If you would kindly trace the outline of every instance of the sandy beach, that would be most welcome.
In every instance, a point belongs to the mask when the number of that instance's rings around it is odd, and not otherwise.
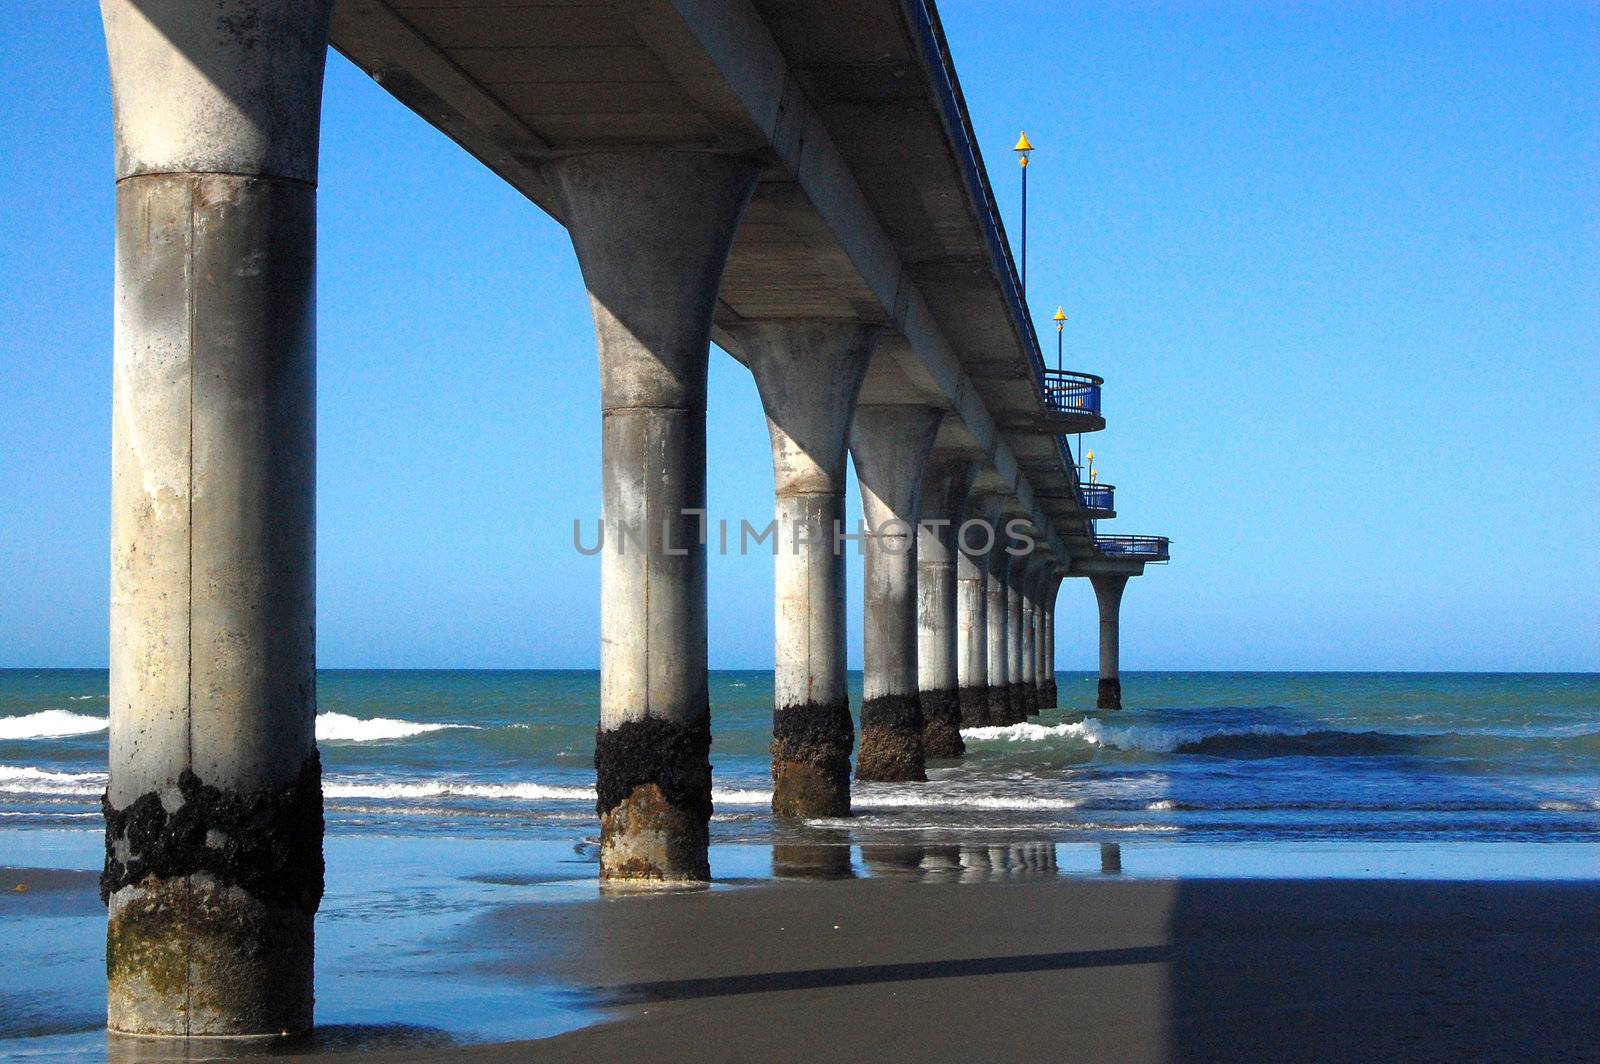
[[[1600,884],[1353,881],[1107,880],[950,884],[878,879],[774,885],[705,893],[500,908],[482,917],[475,930],[502,943],[501,974],[557,981],[593,998],[608,1020],[549,1040],[451,1049],[449,1059],[480,1061],[619,1061],[657,1058],[716,1061],[909,1060],[1325,1061],[1600,1060]],[[443,1050],[364,1055],[373,1062],[441,1060]]]

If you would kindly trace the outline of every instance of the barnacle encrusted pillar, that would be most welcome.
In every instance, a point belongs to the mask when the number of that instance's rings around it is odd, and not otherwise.
[[[1006,696],[1010,721],[1016,723],[1024,721],[1028,715],[1029,705],[1025,692],[1023,642],[1023,599],[1022,588],[1032,556],[1025,552],[1006,556],[1006,638],[1005,653],[1007,664],[1007,681]],[[1019,551],[1024,548],[1016,546]]]
[[[849,425],[880,329],[857,322],[809,319],[800,321],[747,323],[730,327],[745,364],[752,370],[764,408],[772,447],[776,495],[775,620],[775,693],[772,746],[773,812],[783,817],[838,817],[850,814],[850,760],[854,737],[847,690],[844,555],[835,536],[843,529],[846,450]]]
[[[988,724],[998,726],[1018,723],[1012,714],[1009,692],[1010,677],[1007,650],[1008,635],[1007,578],[1010,557],[1006,552],[1007,539],[1000,510],[993,509],[996,537],[987,557],[986,606],[986,648],[988,687]]]
[[[969,498],[957,528],[956,549],[956,657],[960,722],[962,727],[980,727],[989,724],[988,698],[986,581],[987,575],[987,549],[992,537],[992,527],[985,516],[989,498]]]
[[[861,742],[856,765],[857,779],[865,781],[921,781],[926,779],[917,670],[916,530],[923,467],[944,414],[942,409],[922,406],[864,405],[858,406],[850,433],[850,449],[860,484],[867,527],[864,564],[864,656]]]
[[[113,1031],[156,1036],[249,1036],[305,1030],[313,1021],[313,925],[323,888],[321,784],[314,731],[315,207],[320,106],[331,0],[102,0],[116,132],[116,259],[111,540],[109,785],[105,794],[108,1024]]]
[[[1119,624],[1120,604],[1129,576],[1124,574],[1094,574],[1090,578],[1096,596],[1099,618],[1099,674],[1097,698],[1097,708],[1115,710],[1122,709],[1119,667]]]
[[[926,759],[959,757],[966,751],[960,735],[961,720],[957,662],[957,615],[956,530],[975,470],[972,460],[963,456],[936,454],[926,463],[923,478],[917,545],[917,659],[919,699],[923,720],[923,745]]]
[[[563,158],[543,166],[584,275],[598,340],[602,411],[601,701],[596,756],[602,880],[613,886],[697,883],[708,881],[708,824],[711,814],[710,726],[707,684],[705,505],[705,413],[709,340],[715,304],[731,243],[759,171],[753,159],[705,152],[657,150],[584,153]]]

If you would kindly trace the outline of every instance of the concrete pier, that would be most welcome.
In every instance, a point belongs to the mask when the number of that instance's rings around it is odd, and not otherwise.
[[[966,751],[960,735],[961,720],[958,669],[956,534],[975,470],[969,457],[934,455],[926,464],[922,483],[917,553],[918,630],[917,639],[919,699],[923,718],[923,742],[926,759],[959,757]]]
[[[846,448],[857,397],[875,346],[878,329],[855,322],[812,321],[746,323],[730,330],[755,378],[766,415],[773,455],[778,543],[775,561],[775,692],[772,751],[773,813],[785,817],[838,817],[850,814],[850,759],[855,738],[846,686],[845,556],[835,548],[834,531],[843,527]]]
[[[106,854],[100,890],[107,905],[107,1023],[113,1031],[156,1036],[249,1036],[304,1030],[313,1023],[313,921],[323,890],[321,783],[314,732],[315,208],[320,105],[331,0],[103,0],[102,12],[115,110],[116,266],[112,460],[109,786],[105,794]]]
[[[987,532],[974,524],[963,537],[959,524],[957,530],[956,572],[957,652],[958,699],[961,727],[981,727],[989,724],[989,685],[987,663],[987,553],[974,553],[987,544]],[[963,508],[963,521],[984,521],[988,498],[970,498]]]
[[[1089,577],[1097,599],[1099,619],[1099,674],[1097,698],[1097,709],[1118,710],[1122,709],[1119,667],[1119,622],[1120,604],[1129,576],[1122,574],[1096,574]]]
[[[709,336],[719,285],[735,230],[758,175],[758,164],[744,157],[701,152],[643,150],[578,154],[545,164],[542,173],[557,199],[583,273],[597,334],[601,381],[604,545],[601,568],[601,702],[596,757],[602,881],[618,886],[707,882],[707,825],[711,814],[710,729],[707,689],[705,506],[705,409]]]
[[[917,406],[863,405],[858,407],[850,434],[850,449],[860,484],[867,530],[864,564],[864,663],[861,742],[856,765],[857,779],[867,781],[921,781],[926,779],[917,669],[916,527],[923,467],[944,414],[943,409]]]
[[[1010,720],[1014,723],[1025,721],[1030,706],[1024,680],[1022,587],[1027,569],[1032,560],[1030,555],[1006,555],[1006,635],[1005,652],[1007,676],[1006,695]]]

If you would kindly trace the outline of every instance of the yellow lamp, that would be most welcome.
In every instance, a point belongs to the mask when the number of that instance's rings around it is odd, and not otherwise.
[[[1028,139],[1024,131],[1019,135],[1019,139],[1013,149],[1014,152],[1018,153],[1021,167],[1025,168],[1028,164],[1029,153],[1033,150],[1033,146]]]

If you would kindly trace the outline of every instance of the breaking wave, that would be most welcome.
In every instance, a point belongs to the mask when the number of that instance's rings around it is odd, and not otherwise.
[[[109,723],[107,718],[90,716],[59,709],[51,709],[20,716],[0,717],[0,740],[22,740],[60,738],[89,734],[107,729]]]
[[[339,713],[320,713],[316,719],[316,737],[318,741],[335,742],[371,742],[407,738],[423,734],[452,729],[479,730],[475,725],[439,723],[420,723],[381,717],[365,719]]]
[[[1159,754],[1177,753],[1243,759],[1293,756],[1310,757],[1369,757],[1428,753],[1447,756],[1495,756],[1520,747],[1588,752],[1600,751],[1600,730],[1535,732],[1464,732],[1412,733],[1262,725],[1228,728],[1133,726],[1109,725],[1095,718],[1050,726],[1031,723],[961,729],[966,741],[1024,743],[1066,739],[1113,750]]]

